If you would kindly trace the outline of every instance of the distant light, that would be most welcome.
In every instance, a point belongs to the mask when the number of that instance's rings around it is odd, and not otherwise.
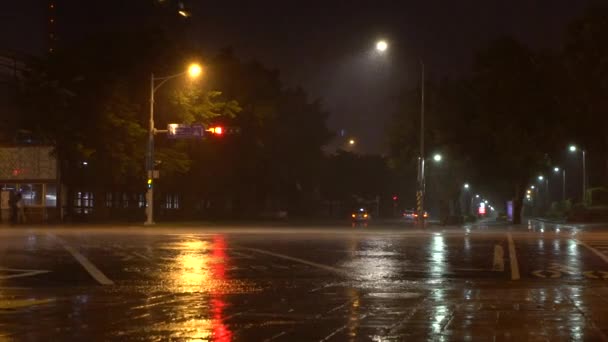
[[[186,17],[190,17],[191,14],[185,10],[179,10],[178,13],[182,16],[188,18]]]
[[[527,190],[527,194],[531,194],[532,191],[531,190]]]
[[[396,195],[395,195],[392,197],[393,201],[397,201],[398,200],[398,196]]]
[[[577,151],[577,147],[574,145],[570,145],[569,147],[569,151],[573,152]]]
[[[359,210],[360,212],[364,212],[365,211],[364,208],[360,208]]]
[[[83,160],[82,165],[87,166],[88,164],[88,162],[84,161]]]
[[[435,154],[433,157],[434,161],[439,162],[442,160],[442,156],[439,154]]]
[[[356,141],[354,139],[351,139],[348,141],[349,145],[353,146],[351,145],[355,145]]]
[[[529,188],[534,189],[535,189],[535,186],[533,185]]]
[[[544,178],[541,174],[540,176],[539,174],[538,179],[540,181],[544,180]]]
[[[470,187],[468,183],[465,183],[464,186],[465,189],[469,189],[469,187]]]
[[[488,204],[488,201],[486,200],[483,202],[486,204]]]
[[[388,47],[388,43],[384,40],[381,40],[376,43],[376,50],[382,52],[386,51]]]
[[[475,198],[479,198],[480,197],[477,193],[475,196]]]
[[[559,167],[554,167],[553,171],[554,169],[554,172],[559,172],[560,171]]]
[[[542,233],[544,233],[544,228],[541,228],[540,231]]]

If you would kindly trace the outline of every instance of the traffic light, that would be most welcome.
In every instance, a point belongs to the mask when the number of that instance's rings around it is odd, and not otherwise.
[[[240,132],[240,128],[238,127],[229,127],[218,125],[216,126],[211,126],[206,129],[207,132],[211,133],[211,135],[219,136],[235,134],[239,134]]]
[[[151,189],[153,184],[153,180],[152,178],[148,178],[147,183],[147,188],[150,189]]]
[[[393,201],[397,201],[398,200],[398,196],[396,195],[395,195],[392,197]]]
[[[213,126],[215,127],[210,127],[206,130],[209,132],[215,135],[221,136],[222,135],[223,135],[225,130],[224,129],[222,126]]]

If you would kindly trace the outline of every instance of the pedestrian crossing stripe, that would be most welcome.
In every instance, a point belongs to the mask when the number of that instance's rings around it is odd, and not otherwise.
[[[46,270],[40,270],[24,269],[20,269],[8,268],[0,267],[0,279],[7,279],[25,277],[48,273],[52,271]]]
[[[50,303],[56,300],[53,297],[48,299],[31,299],[9,300],[0,300],[0,310],[13,310],[21,308]]]

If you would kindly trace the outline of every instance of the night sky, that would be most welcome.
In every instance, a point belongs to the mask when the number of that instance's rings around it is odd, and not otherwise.
[[[418,59],[424,59],[430,78],[467,74],[475,50],[490,39],[509,34],[536,48],[557,48],[568,23],[591,4],[592,0],[499,0],[353,1],[326,0],[322,1],[218,1],[192,0],[184,2],[193,13],[189,20],[189,36],[211,52],[230,45],[241,58],[258,60],[269,67],[279,69],[287,85],[301,85],[314,97],[321,98],[327,110],[331,112],[330,127],[336,130],[343,129],[358,140],[357,149],[363,152],[385,152],[386,136],[384,132],[395,109],[395,96],[403,86],[417,84],[419,77]],[[116,0],[96,1],[57,0],[57,6],[69,7],[56,19],[63,43],[82,38],[89,33],[118,26],[124,29],[136,28],[140,21],[149,21],[154,0]],[[39,54],[46,50],[48,1],[39,0],[5,1],[0,15],[0,49]],[[377,38],[386,38],[391,46],[387,55],[378,55],[372,49]]]

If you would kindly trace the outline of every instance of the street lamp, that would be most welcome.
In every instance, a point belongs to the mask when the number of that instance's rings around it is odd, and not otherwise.
[[[479,198],[480,197],[477,193],[475,196],[475,198]]]
[[[348,142],[348,143],[350,146],[354,146],[356,142],[354,139],[350,139]]]
[[[562,178],[562,201],[565,201],[566,199],[566,171],[564,167],[562,170],[561,168]],[[554,173],[559,173],[560,169],[559,167],[554,167]]]
[[[433,156],[433,160],[436,162],[441,162],[442,160],[442,155],[440,154],[436,154]]]
[[[464,184],[464,189],[469,189],[470,187],[471,186],[467,183]]]
[[[186,71],[173,75],[161,77],[155,77],[153,73],[150,74],[150,109],[149,126],[147,150],[146,161],[146,166],[148,182],[148,188],[146,194],[146,218],[145,225],[153,225],[154,221],[153,212],[154,206],[153,202],[154,200],[152,179],[154,178],[154,169],[155,165],[154,156],[154,135],[160,130],[156,130],[154,126],[154,94],[164,83],[171,79],[180,77],[186,74],[193,79],[198,77],[202,74],[202,69],[200,65],[193,63],[188,68]],[[157,85],[155,81],[159,81]]]
[[[583,203],[585,201],[585,197],[587,186],[586,162],[586,151],[583,149],[581,149],[582,155],[582,166],[583,172],[582,193],[582,199]],[[569,147],[569,151],[573,153],[577,152],[580,149],[575,145],[570,145]]]
[[[376,50],[382,53],[386,51],[388,47],[388,43],[384,40],[379,40],[376,44]]]

